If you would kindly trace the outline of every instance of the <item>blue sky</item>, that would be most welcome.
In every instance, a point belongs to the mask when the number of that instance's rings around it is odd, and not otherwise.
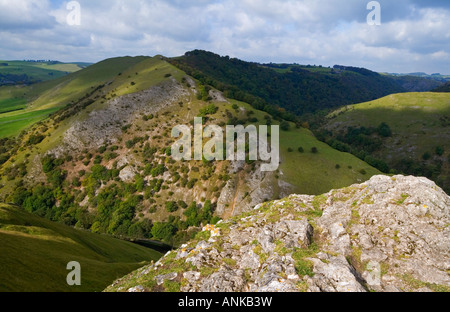
[[[177,56],[193,49],[203,49],[249,61],[264,62],[291,62],[329,66],[337,64],[363,67],[382,72],[421,72],[450,74],[450,0],[379,0],[381,7],[381,26],[367,25],[367,5],[370,0],[154,0],[79,0],[81,25],[69,25],[66,18],[71,12],[66,8],[69,1],[55,0],[0,0],[0,59],[54,59],[64,61],[83,61],[96,62],[109,57],[129,55],[154,55]]]

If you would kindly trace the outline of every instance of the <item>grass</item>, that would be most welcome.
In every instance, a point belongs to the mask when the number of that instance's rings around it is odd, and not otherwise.
[[[292,122],[289,132],[280,130],[280,155],[281,163],[279,168],[280,176],[282,180],[294,186],[291,193],[314,195],[324,194],[332,189],[337,189],[357,183],[361,183],[369,179],[374,175],[382,173],[358,158],[348,153],[339,152],[328,145],[316,139],[312,132],[303,128],[297,129]],[[253,123],[257,126],[265,122],[264,116],[268,114],[264,112],[253,109],[249,104],[237,101],[231,100],[229,105],[223,107],[233,112],[232,104],[236,104],[248,111],[252,110],[255,112],[252,116],[257,118],[258,122]],[[318,151],[317,155],[311,152],[314,146]],[[303,147],[304,153],[298,151],[299,147]],[[336,169],[336,163],[339,163],[341,168]],[[366,174],[361,174],[361,169],[365,170]],[[241,113],[241,117],[245,116],[245,113]],[[274,121],[273,125],[280,124]],[[289,148],[294,151],[289,153]]]
[[[414,289],[418,289],[421,288],[426,287],[430,289],[435,292],[450,292],[450,287],[443,285],[434,284],[420,281],[420,280],[415,279],[412,275],[408,274],[404,274],[400,276],[399,276],[408,286]]]
[[[341,128],[337,125],[354,126],[377,127],[383,122],[387,123],[390,127],[393,133],[393,138],[388,139],[381,154],[395,160],[404,157],[408,158],[412,156],[418,160],[426,152],[434,153],[437,146],[442,145],[447,152],[450,148],[450,138],[449,133],[446,129],[446,125],[445,116],[450,116],[450,93],[425,93],[407,93],[390,95],[374,101],[348,106],[338,110],[329,115],[330,120],[327,125],[331,128]]]
[[[153,260],[157,260],[162,256],[159,252],[107,236],[81,231],[37,217],[15,207],[0,204],[0,255],[0,265],[2,269],[0,273],[0,291],[13,292],[44,292],[101,291],[115,280]],[[66,277],[69,272],[66,268],[67,263],[71,261],[78,261],[81,265],[81,286],[70,287],[66,283]]]
[[[54,79],[63,77],[70,73],[76,72],[80,70],[89,64],[84,65],[73,63],[60,63],[54,64],[43,62],[39,63],[37,62],[15,61],[0,61],[0,63],[7,63],[9,66],[0,66],[0,74],[7,75],[27,75],[27,77],[33,81],[46,81]]]
[[[319,141],[313,136],[309,130],[303,129],[292,129],[288,132],[282,131],[280,133],[281,164],[280,169],[286,182],[296,185],[295,192],[304,194],[315,195],[322,194],[332,189],[338,189],[356,183],[364,182],[372,176],[380,173],[379,171],[351,154],[339,152],[328,145]],[[305,153],[296,152],[299,146],[303,146]],[[310,152],[313,147],[318,148],[318,153],[314,154]],[[286,151],[288,147],[293,148],[295,152],[290,153]],[[368,173],[365,176],[358,171],[363,169]],[[340,163],[341,169],[336,169],[336,163]]]

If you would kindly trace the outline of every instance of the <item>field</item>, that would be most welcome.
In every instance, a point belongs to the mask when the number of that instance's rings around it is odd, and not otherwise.
[[[0,61],[0,75],[12,75],[21,76],[26,75],[25,83],[31,83],[50,80],[63,77],[70,73],[76,72],[88,66],[90,64],[76,63],[69,63],[47,62],[38,62],[16,61]]]
[[[152,260],[156,260],[163,256],[159,252],[131,243],[109,237],[75,229],[43,219],[12,206],[0,204],[0,265],[0,291],[43,292],[101,291],[116,279],[144,265]],[[65,266],[72,261],[78,261],[81,266],[81,286],[68,286],[66,282],[68,271]]]

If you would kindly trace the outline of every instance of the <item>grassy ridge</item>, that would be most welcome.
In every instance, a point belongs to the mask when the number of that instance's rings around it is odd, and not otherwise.
[[[11,206],[0,204],[0,265],[2,269],[0,273],[0,291],[62,291],[66,292],[75,291],[100,291],[116,279],[141,266],[146,262],[159,259],[162,255],[156,251],[106,236],[92,234],[88,232],[76,230],[72,228],[43,219]],[[78,261],[81,265],[81,272],[82,286],[69,287],[66,282],[66,277],[69,272],[66,268],[67,263],[71,261]]]
[[[385,160],[392,168],[401,172],[418,176],[425,176],[435,181],[448,192],[450,188],[450,133],[448,129],[450,122],[450,93],[415,93],[395,94],[373,101],[345,107],[336,111],[330,115],[325,127],[332,132],[335,137],[346,131],[347,127],[377,127],[383,122],[387,124],[392,131],[392,136],[383,139],[381,148],[371,154],[377,158]]]
[[[55,112],[61,108],[74,103],[98,86],[112,82],[116,76],[146,59],[149,57],[124,57],[109,59],[98,63],[82,70],[60,78],[47,81],[29,86],[21,87],[14,86],[0,87],[0,137],[15,136],[28,127],[38,121],[45,119],[51,113]]]

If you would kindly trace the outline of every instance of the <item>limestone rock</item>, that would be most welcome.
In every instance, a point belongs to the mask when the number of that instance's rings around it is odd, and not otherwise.
[[[289,292],[293,291],[326,292],[347,292],[450,291],[450,228],[450,197],[432,182],[424,178],[397,176],[376,176],[364,183],[333,191],[318,197],[305,195],[291,195],[284,199],[258,205],[239,220],[225,220],[214,226],[206,226],[201,230],[213,238],[208,240],[194,240],[183,245],[177,251],[169,253],[153,265],[132,273],[134,286],[127,283],[128,277],[115,282],[108,290],[147,289],[144,281],[150,279],[143,274],[152,275],[160,286],[167,280],[181,280],[180,290],[188,292]],[[180,268],[185,272],[178,275]],[[165,274],[157,273],[163,269]]]

